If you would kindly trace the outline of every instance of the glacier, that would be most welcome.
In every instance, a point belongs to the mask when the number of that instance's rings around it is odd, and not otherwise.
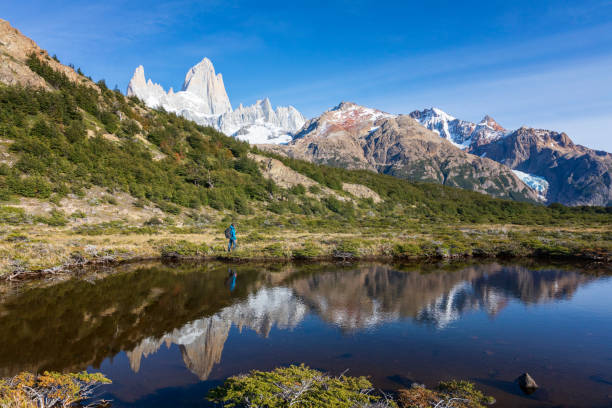
[[[135,96],[144,101],[147,106],[154,108],[162,108],[169,112],[176,113],[201,125],[213,127],[229,135],[253,144],[281,144],[288,143],[305,122],[304,116],[293,106],[273,108],[268,98],[259,100],[254,104],[246,107],[240,104],[238,108],[233,110],[225,88],[222,75],[215,73],[214,67],[209,58],[205,58],[187,71],[181,91],[176,92],[171,88],[166,92],[162,86],[147,79],[142,65],[136,68],[134,74],[127,87],[127,96]]]
[[[546,200],[546,194],[548,190],[549,186],[549,182],[545,178],[535,175],[527,173],[517,170],[512,170],[517,177],[527,185],[538,193],[539,196],[543,201]]]

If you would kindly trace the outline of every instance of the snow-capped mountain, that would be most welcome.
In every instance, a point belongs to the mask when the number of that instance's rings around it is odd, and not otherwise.
[[[417,181],[435,182],[450,186],[464,188],[500,197],[538,201],[538,195],[518,178],[508,167],[489,159],[476,156],[458,148],[451,142],[440,138],[438,134],[425,128],[409,115],[396,115],[348,102],[343,102],[337,106],[308,121],[288,144],[281,146],[261,145],[262,148],[302,160],[352,169],[365,169]]]
[[[462,149],[468,149],[471,145],[486,143],[503,137],[507,131],[497,123],[494,119],[487,115],[477,124],[456,118],[439,109],[434,107],[420,111],[414,111],[409,115],[417,120],[424,126],[440,135]]]
[[[236,110],[232,110],[231,104],[225,89],[222,74],[216,74],[212,62],[206,57],[200,62],[187,72],[181,91],[175,93],[171,87],[167,93],[162,86],[146,79],[143,66],[137,67],[127,89],[127,96],[135,96],[143,100],[147,106],[155,108],[162,107],[167,111],[176,113],[199,124],[214,127],[227,134],[252,143],[287,143],[292,139],[292,135],[304,125],[305,119],[298,110],[291,106],[273,109],[269,99],[259,100],[253,105],[245,107],[241,104]]]
[[[487,115],[477,124],[456,118],[437,108],[431,108],[420,111],[415,111],[409,114],[423,125],[471,154],[497,161],[511,168],[516,176],[533,189],[543,202],[558,202],[568,205],[596,205],[605,206],[612,204],[612,154],[606,152],[593,150],[573,143],[566,134],[548,130],[523,127],[509,132]]]

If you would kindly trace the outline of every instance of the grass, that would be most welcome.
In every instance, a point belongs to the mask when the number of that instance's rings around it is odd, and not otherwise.
[[[172,219],[160,224],[136,226],[119,221],[91,225],[85,224],[73,225],[80,220],[66,219],[67,225],[16,224],[0,223],[0,277],[22,272],[36,272],[64,266],[72,266],[90,262],[120,262],[145,258],[178,257],[218,258],[235,260],[264,259],[278,260],[301,259],[330,259],[339,253],[358,259],[392,258],[412,260],[425,259],[447,259],[477,257],[548,257],[585,259],[612,262],[612,226],[573,227],[545,227],[487,224],[481,225],[465,224],[443,225],[415,223],[392,229],[375,227],[305,227],[301,220],[283,218],[235,217],[238,225],[238,249],[230,254],[226,252],[227,243],[223,233],[228,218],[218,217],[203,227],[176,223]]]

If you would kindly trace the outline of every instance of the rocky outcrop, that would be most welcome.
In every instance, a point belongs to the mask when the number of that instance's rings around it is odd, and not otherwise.
[[[12,27],[8,21],[0,19],[0,82],[9,85],[18,85],[49,89],[51,88],[44,79],[35,73],[27,66],[26,62],[29,56],[33,53],[42,59],[54,69],[65,74],[71,80],[75,82],[93,85],[89,80],[78,74],[71,68],[62,64],[50,57],[46,51],[41,49],[36,43],[29,38],[25,36],[17,29]]]
[[[548,185],[546,196],[547,202],[557,202],[569,205],[592,205],[607,206],[612,205],[612,154],[602,151],[596,151],[574,143],[565,133],[523,127],[500,139],[484,144],[472,147],[470,151],[477,155],[483,155],[522,172],[539,176],[547,181]]]
[[[291,106],[273,108],[268,98],[261,100],[250,106],[239,106],[236,110],[232,110],[231,104],[226,92],[221,74],[216,74],[212,63],[207,57],[187,72],[181,91],[175,92],[171,89],[167,92],[158,84],[146,79],[143,66],[137,67],[127,89],[127,96],[135,96],[143,100],[148,107],[162,107],[168,111],[176,113],[204,126],[211,126],[229,135],[254,143],[285,143],[292,139],[292,134],[302,127],[305,120],[299,111]]]
[[[543,202],[557,202],[568,205],[592,205],[607,206],[612,205],[612,154],[587,148],[573,143],[566,134],[553,131],[523,127],[514,131],[508,131],[487,115],[479,124],[457,119],[437,108],[411,112],[410,116],[418,120],[421,124],[462,149],[477,156],[489,158],[512,168],[520,179],[537,191]]]
[[[409,115],[421,123],[421,124],[462,149],[496,140],[503,136],[507,131],[492,118],[487,115],[477,124],[456,118],[437,108],[431,108],[421,111],[414,111]]]
[[[468,189],[496,196],[524,200],[537,200],[537,194],[523,183],[510,169],[492,160],[475,156],[463,151],[433,132],[426,129],[408,115],[393,115],[351,103],[343,102],[338,106],[307,122],[291,143],[285,146],[261,146],[263,148],[296,158],[334,166],[352,169],[367,169],[411,180],[434,182],[450,186]]]

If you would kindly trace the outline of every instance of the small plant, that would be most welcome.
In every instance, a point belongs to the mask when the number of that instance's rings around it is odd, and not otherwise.
[[[275,243],[267,246],[263,249],[266,255],[272,257],[285,257],[285,250],[282,244],[280,243]]]
[[[23,223],[28,222],[29,219],[25,212],[25,210],[17,207],[4,206],[0,208],[0,223],[4,223],[14,225],[22,224]]]
[[[156,217],[151,217],[149,220],[145,221],[144,225],[147,226],[159,226],[163,224],[163,222],[160,218]]]
[[[74,212],[70,215],[70,218],[77,219],[81,219],[86,218],[86,214],[82,211],[78,210]]]
[[[321,189],[319,185],[315,184],[314,184],[309,187],[309,192],[315,195],[317,195],[321,193]]]
[[[118,203],[118,202],[115,197],[114,197],[110,195],[107,195],[103,197],[106,202],[107,203],[111,205],[117,205]]]
[[[63,211],[55,209],[50,211],[50,212],[48,217],[41,216],[36,219],[39,222],[44,223],[50,226],[65,226],[68,222]]]
[[[145,199],[139,198],[133,202],[133,205],[138,208],[143,208],[145,207],[147,203]]]
[[[301,247],[293,250],[293,257],[300,259],[301,258],[310,258],[322,255],[322,249],[315,244],[311,241],[305,241]]]
[[[403,389],[398,391],[397,399],[400,408],[430,408],[437,407],[441,408],[445,407],[462,408],[484,408],[495,403],[495,399],[489,396],[485,396],[482,392],[476,389],[474,384],[467,381],[461,381],[454,380],[446,382],[440,382],[436,389],[430,390],[421,385],[415,384],[409,389]]]
[[[162,246],[161,251],[161,257],[176,257],[180,256],[189,257],[201,256],[205,255],[209,251],[209,247],[204,243],[198,244],[183,240],[181,240],[174,243]]]

